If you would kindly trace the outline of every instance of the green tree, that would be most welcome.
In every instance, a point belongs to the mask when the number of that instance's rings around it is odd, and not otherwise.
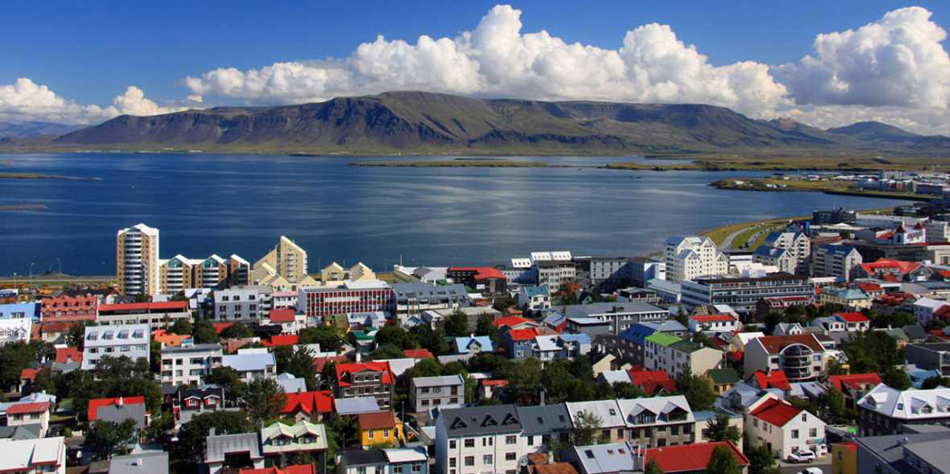
[[[239,399],[243,398],[246,388],[246,384],[242,381],[239,373],[234,369],[230,367],[221,366],[213,368],[209,374],[205,376],[205,383],[217,385],[224,389],[226,399],[234,404]]]
[[[777,465],[775,456],[764,443],[745,450],[745,453],[750,462],[749,469],[749,474],[780,474],[781,472]]]
[[[410,334],[404,329],[397,325],[385,325],[376,333],[375,340],[379,346],[387,345],[391,345],[401,350],[415,348],[416,344]]]
[[[882,373],[882,382],[892,388],[903,391],[908,389],[912,386],[909,376],[904,371],[893,366],[890,366]]]
[[[164,412],[152,418],[150,423],[146,428],[144,433],[145,439],[151,442],[162,442],[167,433],[174,429],[175,423],[174,416],[170,413]]]
[[[896,340],[884,332],[876,331],[870,331],[862,333],[857,333],[849,340],[843,343],[842,348],[848,357],[852,373],[883,373],[890,367],[904,363],[904,357],[903,350],[898,349]]]
[[[379,345],[370,355],[371,360],[395,359],[404,358],[403,350],[392,344]]]
[[[481,336],[495,336],[496,331],[493,322],[494,320],[492,315],[487,313],[479,316],[477,320],[475,334]]]
[[[739,444],[741,437],[741,433],[738,428],[730,424],[730,417],[723,413],[717,413],[716,417],[707,425],[708,437],[711,441],[730,441],[734,444]]]
[[[920,388],[927,390],[933,389],[941,386],[946,387],[950,387],[950,378],[947,378],[938,376],[934,376],[925,380]]]
[[[627,399],[633,399],[645,397],[649,395],[639,386],[628,383],[622,382],[613,384],[613,388],[616,398]]]
[[[444,319],[443,323],[446,336],[451,337],[464,337],[469,336],[471,332],[469,327],[468,318],[466,314],[460,311],[456,311]]]
[[[299,342],[302,344],[319,344],[321,351],[331,351],[335,352],[340,350],[343,346],[343,340],[334,329],[323,327],[309,327],[299,331]]]
[[[194,325],[194,330],[193,335],[194,343],[198,344],[219,343],[219,337],[213,325],[208,320],[202,320]]]
[[[571,442],[574,446],[587,446],[595,444],[599,444],[603,419],[589,411],[580,411],[577,416],[577,420],[575,427],[570,436]]]
[[[284,406],[286,402],[286,396],[283,390],[275,380],[261,377],[258,377],[247,384],[244,397],[247,415],[251,422],[256,426],[262,426],[264,422],[278,417],[281,410]]]
[[[298,378],[304,379],[308,390],[316,390],[319,385],[318,377],[311,352],[302,346],[298,346],[285,361],[282,371],[292,374]]]
[[[447,354],[450,350],[450,346],[447,340],[443,324],[437,324],[435,330],[427,324],[419,324],[411,328],[409,332],[413,339],[416,345],[428,350],[436,356]]]
[[[223,338],[249,338],[254,336],[253,330],[244,323],[238,322],[222,331],[221,336]]]
[[[652,458],[645,468],[645,474],[664,474],[658,463]]]
[[[101,460],[108,459],[115,455],[124,455],[130,452],[129,445],[135,434],[135,421],[130,419],[119,423],[108,421],[97,420],[93,422],[85,439],[84,446],[90,450],[94,459]]]
[[[179,335],[191,335],[193,332],[193,324],[191,320],[187,318],[180,318],[170,327],[169,332]]]
[[[741,474],[741,470],[738,465],[736,458],[731,449],[725,446],[717,446],[712,453],[708,464],[705,470],[705,474]]]
[[[213,428],[216,435],[237,434],[252,432],[258,430],[251,425],[243,413],[234,411],[214,411],[194,416],[189,422],[183,425],[178,435],[179,441],[175,446],[177,450],[176,456],[194,467],[203,462],[207,436]]]
[[[85,329],[87,327],[87,323],[83,322],[78,322],[71,325],[67,334],[66,335],[66,342],[69,347],[75,347],[81,351],[84,349]]]
[[[694,375],[690,373],[685,373],[676,379],[676,389],[685,396],[691,408],[698,411],[710,410],[717,397],[712,387],[712,383],[708,378]]]

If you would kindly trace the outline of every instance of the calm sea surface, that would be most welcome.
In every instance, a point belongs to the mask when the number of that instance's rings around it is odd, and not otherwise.
[[[0,275],[27,274],[33,261],[33,273],[54,270],[76,275],[114,274],[116,229],[142,222],[160,229],[162,259],[181,254],[193,258],[236,253],[252,262],[268,251],[283,233],[308,250],[311,273],[334,260],[350,266],[360,260],[378,270],[388,269],[401,258],[406,265],[497,264],[532,251],[567,250],[586,255],[632,255],[658,250],[667,236],[695,232],[721,224],[779,216],[802,215],[835,205],[861,209],[895,205],[902,201],[805,193],[766,193],[716,190],[707,184],[723,177],[757,175],[753,173],[666,172],[563,168],[397,168],[348,166],[352,161],[444,160],[453,158],[333,157],[87,153],[69,154],[0,155],[0,172],[28,172],[98,178],[102,181],[0,180],[0,205],[44,203],[49,209],[35,212],[0,212]],[[514,158],[508,159],[569,164],[599,164],[631,158]]]

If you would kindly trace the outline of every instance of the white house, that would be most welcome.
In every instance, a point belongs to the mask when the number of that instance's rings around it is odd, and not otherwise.
[[[17,341],[29,342],[31,335],[32,319],[28,318],[19,318],[15,319],[0,319],[0,346]]]
[[[523,444],[519,439],[523,430],[515,404],[452,409],[443,411],[437,420],[435,445],[436,451],[435,464],[438,472],[445,474],[476,474],[488,472],[497,473],[516,473],[520,468],[523,455]]]
[[[825,442],[825,423],[816,416],[806,411],[796,408],[786,401],[775,398],[768,397],[763,399],[757,404],[750,407],[750,411],[745,416],[745,433],[753,446],[764,445],[780,459],[787,459],[791,454],[806,450],[811,451],[818,457],[827,453],[827,446]]]
[[[237,354],[221,356],[221,366],[230,367],[236,370],[240,376],[242,381],[249,382],[259,377],[276,379],[276,361],[273,353],[268,352],[266,348],[258,349],[240,349]]]
[[[708,314],[704,315],[698,315],[690,316],[688,321],[689,327],[689,332],[694,333],[699,332],[710,333],[733,332],[739,329],[739,323],[737,318],[728,314]]]
[[[550,292],[546,286],[540,286],[527,285],[520,288],[517,298],[519,307],[528,311],[538,311],[551,308],[551,299]]]
[[[0,451],[4,452],[0,459],[0,472],[31,474],[45,473],[66,474],[66,449],[64,437],[54,437],[52,438],[30,439],[17,440],[7,439],[0,440]]]

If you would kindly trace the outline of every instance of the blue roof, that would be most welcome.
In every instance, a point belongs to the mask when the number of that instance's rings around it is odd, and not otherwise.
[[[688,329],[678,322],[672,319],[660,323],[654,322],[643,322],[634,324],[624,332],[620,334],[621,338],[638,345],[643,345],[645,338],[658,331],[666,333],[675,332],[686,332]]]
[[[455,349],[460,354],[465,354],[470,352],[470,348],[474,342],[481,346],[481,352],[494,352],[492,342],[489,336],[476,336],[474,337],[461,337],[455,338]]]
[[[841,255],[843,256],[848,254],[854,250],[854,248],[850,246],[841,244],[822,244],[818,246],[828,253],[835,255]]]
[[[545,286],[536,286],[532,285],[530,286],[523,286],[522,289],[528,297],[541,296],[549,296],[549,289]]]
[[[827,288],[822,291],[828,293],[834,295],[839,298],[848,299],[864,299],[869,298],[867,294],[860,290],[851,288]]]
[[[567,318],[562,314],[556,311],[551,311],[551,314],[543,319],[543,323],[551,326],[556,327],[565,322]]]
[[[582,334],[561,334],[560,338],[564,341],[572,342],[576,342],[582,344],[590,344],[591,341],[589,335],[580,333]]]

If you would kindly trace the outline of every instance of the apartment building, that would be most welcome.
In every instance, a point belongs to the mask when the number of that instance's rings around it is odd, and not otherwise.
[[[449,267],[446,273],[446,277],[454,283],[458,283],[473,289],[485,295],[497,295],[506,294],[507,290],[507,279],[501,271],[493,267]]]
[[[117,233],[116,245],[117,279],[117,289],[121,295],[154,295],[160,293],[159,248],[159,230],[141,223],[128,228],[120,229]]]
[[[687,445],[696,442],[696,434],[695,429],[696,419],[685,397],[681,395],[674,396],[651,397],[635,399],[618,399],[617,403],[626,425],[625,440],[633,444],[646,448],[656,448],[670,446]]]
[[[40,305],[40,319],[42,323],[63,322],[74,322],[95,321],[98,313],[99,302],[98,297],[90,295],[73,297],[65,296],[59,296],[42,299]]]
[[[15,342],[29,342],[32,336],[33,319],[29,318],[20,318],[16,319],[0,319],[0,346]]]
[[[265,463],[271,463],[275,465],[281,465],[286,462],[285,459],[302,454],[310,454],[315,460],[319,460],[324,455],[328,448],[328,440],[324,424],[317,424],[304,420],[300,420],[292,425],[277,422],[265,427],[260,430],[260,450],[265,459]]]
[[[392,399],[394,391],[395,377],[388,362],[341,363],[335,366],[336,372],[336,398],[374,397],[380,409],[389,409],[392,405]]]
[[[950,430],[935,428],[934,429],[883,436],[859,437],[853,440],[857,452],[852,454],[851,466],[842,462],[843,474],[950,474],[950,452],[946,449],[950,444]],[[849,472],[847,468],[853,466],[854,471]]]
[[[577,275],[577,270],[573,261],[569,259],[558,258],[549,260],[535,260],[533,264],[537,278],[537,285],[546,287],[553,294],[560,290],[564,284],[576,281]]]
[[[263,257],[254,263],[251,273],[252,282],[263,282],[272,276],[276,276],[290,285],[296,285],[310,279],[308,273],[308,265],[307,252],[290,239],[284,236],[280,236],[277,245]]]
[[[199,265],[195,266],[196,282],[199,288],[214,289],[227,286],[229,274],[229,262],[214,254],[209,257],[201,261]]]
[[[435,447],[436,455],[435,464],[438,472],[445,474],[479,474],[485,472],[511,474],[517,474],[523,462],[524,450],[521,439],[522,427],[516,405],[496,405],[494,406],[471,407],[446,410],[437,419]]]
[[[863,436],[875,436],[897,434],[909,431],[908,425],[937,424],[947,425],[950,421],[950,388],[942,387],[927,390],[919,389],[898,390],[880,383],[857,401],[859,433]]]
[[[651,304],[639,302],[617,302],[613,303],[597,303],[566,306],[565,316],[570,319],[590,319],[608,324],[610,334],[618,335],[637,323],[646,322],[661,322],[669,318],[669,311]]]
[[[266,319],[272,307],[273,291],[271,287],[263,285],[251,285],[214,291],[214,305],[213,320],[224,322],[242,322],[250,324],[260,324],[261,320]]]
[[[410,404],[414,412],[423,413],[434,407],[439,407],[443,409],[461,407],[465,402],[465,379],[460,375],[452,375],[448,376],[416,377],[411,380],[410,389]]]
[[[815,415],[796,407],[785,401],[775,398],[767,397],[750,407],[750,411],[745,416],[745,434],[753,446],[765,445],[776,457],[785,460],[792,454],[804,451],[812,451],[817,457],[827,453],[827,446],[825,442],[825,423]]]
[[[603,290],[611,290],[630,283],[631,279],[631,260],[627,257],[595,257],[588,257],[588,277],[590,286],[596,288]]]
[[[748,378],[759,371],[767,373],[778,370],[783,371],[790,382],[797,382],[814,380],[822,375],[829,355],[823,345],[814,334],[807,334],[776,336],[764,336],[751,340],[745,345],[744,366],[744,378]]]
[[[161,367],[161,383],[165,386],[192,385],[201,386],[204,382],[204,376],[210,374],[211,370],[222,363],[223,350],[220,344],[193,344],[195,345],[168,346],[163,347],[161,351],[162,362]]]
[[[319,318],[341,314],[379,311],[392,313],[394,306],[394,293],[392,287],[381,281],[370,281],[368,282],[346,282],[343,286],[336,288],[301,288],[299,292],[297,312],[306,314],[308,318]]]
[[[872,305],[872,298],[861,290],[856,288],[824,287],[820,296],[820,301],[825,304],[838,305],[846,307],[855,310],[870,309]]]
[[[729,267],[729,260],[716,246],[712,240],[706,237],[694,236],[673,236],[666,241],[665,251],[666,279],[674,283],[678,283],[688,280],[692,280],[702,276],[728,275]]]
[[[638,287],[645,288],[647,284],[650,280],[667,280],[667,271],[666,262],[644,257],[635,257],[630,260],[630,275],[631,283]]]
[[[700,306],[728,305],[740,313],[751,314],[755,311],[758,300],[769,297],[803,296],[814,297],[814,287],[806,277],[782,273],[761,277],[745,278],[737,277],[715,278],[698,278],[693,281],[682,281],[682,301],[689,308]]]
[[[392,290],[395,301],[395,311],[397,315],[417,315],[428,310],[452,310],[471,305],[465,286],[459,283],[446,285],[437,285],[425,283],[398,283],[392,285]]]
[[[160,270],[160,285],[161,293],[166,294],[175,294],[182,293],[185,289],[189,289],[199,287],[195,281],[195,267],[201,264],[201,260],[191,259],[179,254],[167,260],[160,260],[159,264]]]
[[[950,343],[942,342],[937,343],[931,343],[909,344],[905,347],[905,351],[907,363],[912,364],[921,369],[938,371],[944,377],[950,377]]]
[[[414,448],[403,448],[376,450],[354,450],[344,451],[341,456],[339,474],[429,474],[428,454],[423,446]]]
[[[834,277],[842,279],[844,281],[850,281],[852,272],[857,267],[863,263],[863,257],[855,248],[848,245],[840,244],[822,244],[814,247],[812,254],[812,276],[817,277]]]
[[[552,441],[568,442],[570,434],[573,430],[571,417],[564,403],[553,405],[525,406],[516,407],[522,426],[521,442],[523,451],[526,454],[541,452],[546,452],[552,444]]]
[[[153,328],[164,327],[168,324],[172,324],[179,319],[192,319],[192,314],[186,301],[170,301],[164,302],[126,303],[103,304],[98,307],[98,313],[97,324],[104,326],[147,324]]]
[[[811,239],[797,227],[796,229],[770,233],[763,242],[764,246],[776,249],[783,249],[796,263],[796,268],[787,273],[802,273],[805,269],[811,253]]]
[[[657,332],[645,338],[644,355],[644,369],[651,371],[664,371],[672,377],[677,378],[687,373],[698,376],[703,376],[708,371],[719,367],[723,359],[723,352],[717,349],[706,347],[698,343],[682,339],[666,334]]]
[[[82,370],[91,370],[95,368],[100,360],[106,356],[116,358],[125,356],[134,361],[141,359],[150,360],[150,327],[146,324],[136,324],[133,325],[93,326],[85,328]]]

